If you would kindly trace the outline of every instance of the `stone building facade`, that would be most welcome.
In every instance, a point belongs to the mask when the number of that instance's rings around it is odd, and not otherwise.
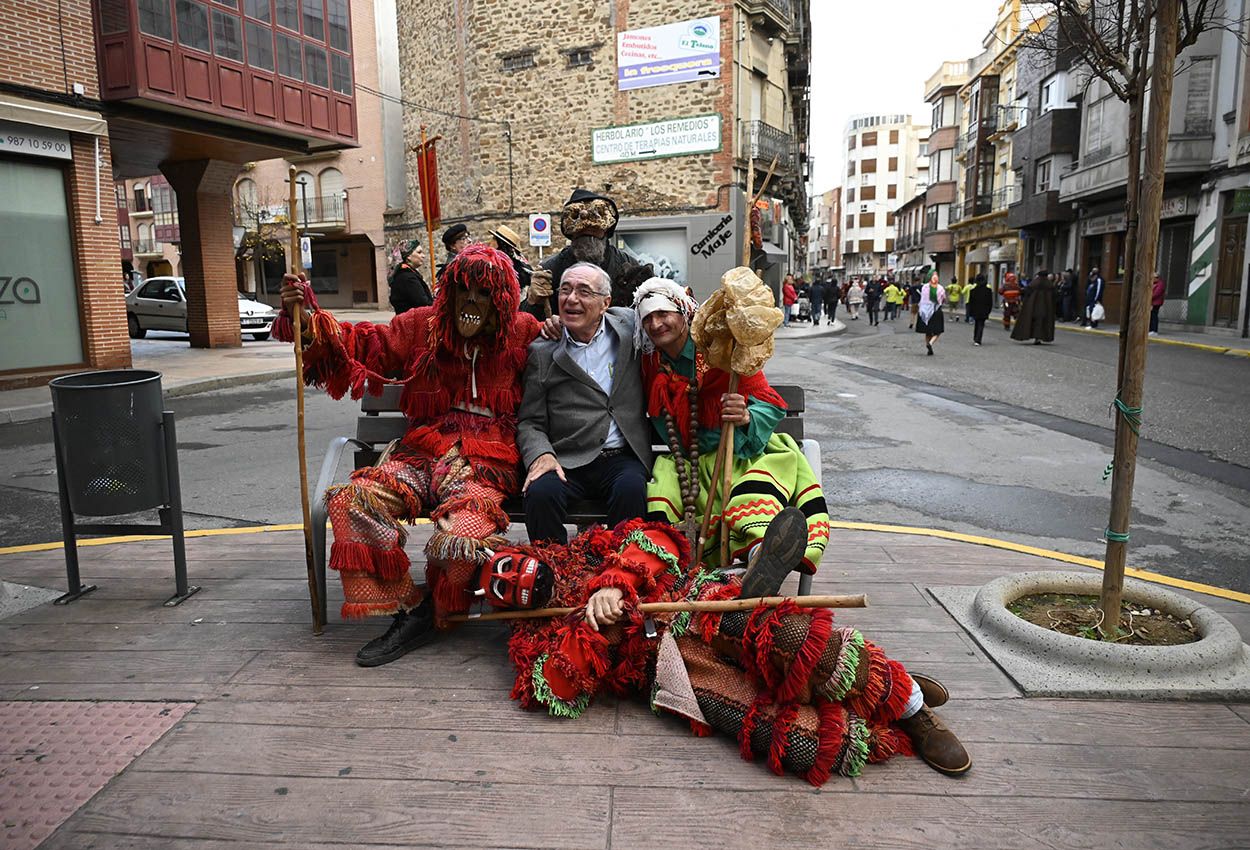
[[[611,195],[622,213],[620,235],[625,247],[640,253],[666,252],[696,287],[740,260],[744,214],[743,193],[750,161],[755,162],[757,186],[775,154],[779,160],[775,176],[764,198],[764,262],[779,281],[806,231],[806,98],[810,47],[807,0],[718,0],[554,0],[537,11],[519,0],[397,0],[408,192],[404,212],[388,217],[388,231],[394,239],[424,232],[414,148],[424,127],[428,136],[437,136],[442,226],[464,221],[478,239],[500,223],[526,235],[529,213],[557,213],[575,186]],[[709,18],[719,40],[718,74],[684,82],[623,90],[618,83],[617,34]],[[592,146],[592,130],[630,127],[672,120],[691,121],[719,138],[703,152],[653,158],[601,156],[597,163]],[[551,251],[563,246],[557,226]]]

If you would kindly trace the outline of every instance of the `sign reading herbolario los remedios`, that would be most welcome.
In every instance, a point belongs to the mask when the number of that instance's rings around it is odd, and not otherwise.
[[[639,124],[600,128],[592,131],[592,160],[597,164],[654,159],[665,157],[715,152],[721,149],[721,117],[718,113]]]

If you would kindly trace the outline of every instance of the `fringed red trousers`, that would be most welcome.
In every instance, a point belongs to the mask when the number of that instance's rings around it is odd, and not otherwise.
[[[446,615],[467,612],[471,599],[470,590],[487,550],[499,546],[510,521],[500,505],[506,495],[477,474],[455,445],[439,458],[401,451],[381,465],[357,470],[346,485],[328,490],[325,496],[334,533],[329,566],[340,573],[345,600],[341,610],[343,618],[359,618],[412,610],[432,593],[438,627],[447,628]],[[417,586],[411,575],[410,561],[404,549],[407,533],[400,521],[427,515],[437,526],[426,546],[426,584]]]

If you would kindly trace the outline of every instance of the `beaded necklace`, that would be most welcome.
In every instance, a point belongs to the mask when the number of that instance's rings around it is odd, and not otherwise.
[[[687,382],[687,395],[689,407],[690,432],[687,445],[682,445],[680,432],[672,412],[668,410],[663,410],[667,441],[678,475],[683,507],[683,518],[681,525],[690,544],[692,553],[697,552],[699,529],[699,522],[696,516],[696,504],[700,486],[698,478],[698,371],[696,366],[696,374]],[[660,367],[671,376],[676,374],[661,354],[659,358]]]

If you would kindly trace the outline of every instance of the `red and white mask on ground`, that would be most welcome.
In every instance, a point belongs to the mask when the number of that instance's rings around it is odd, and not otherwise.
[[[485,599],[494,609],[527,609],[541,607],[551,598],[555,578],[550,568],[533,557],[513,550],[505,550],[494,554],[484,563],[479,578],[479,589],[475,595]]]

